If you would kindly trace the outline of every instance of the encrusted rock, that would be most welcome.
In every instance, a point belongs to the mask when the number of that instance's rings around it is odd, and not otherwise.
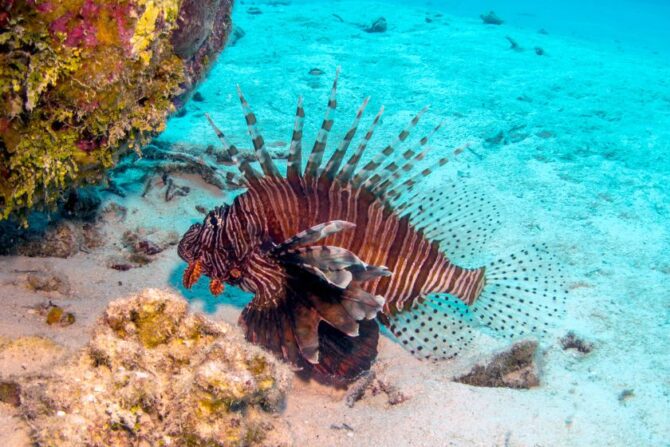
[[[287,426],[277,414],[283,407],[289,379],[287,368],[262,350],[245,342],[227,325],[210,321],[201,315],[189,314],[184,300],[167,292],[149,289],[133,297],[112,302],[96,326],[92,339],[85,349],[50,372],[22,379],[20,411],[33,427],[33,441],[39,446],[180,446],[285,446],[291,444]]]
[[[98,183],[105,178],[104,171],[114,165],[120,155],[132,148],[139,150],[154,134],[161,131],[169,114],[182,107],[189,93],[223,48],[231,28],[232,0],[101,0],[13,1],[0,1],[0,65],[3,69],[0,92],[0,220],[17,214],[23,217],[35,206],[52,205],[61,200],[63,191],[72,185]]]
[[[135,230],[127,230],[122,237],[122,243],[125,249],[122,253],[115,255],[108,260],[107,264],[110,268],[123,271],[141,267],[154,261],[156,255],[160,253],[169,247],[177,244],[180,236],[174,232],[170,232],[148,228],[139,228]]]
[[[475,386],[490,387],[505,387],[519,389],[527,389],[539,385],[539,374],[535,359],[538,343],[533,340],[525,340],[514,344],[506,350],[496,355],[485,365],[477,365],[468,373],[455,379],[455,381]]]

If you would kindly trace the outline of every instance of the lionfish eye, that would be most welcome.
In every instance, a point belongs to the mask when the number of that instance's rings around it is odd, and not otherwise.
[[[217,226],[217,220],[216,218],[213,214],[209,216],[209,223],[213,226]]]

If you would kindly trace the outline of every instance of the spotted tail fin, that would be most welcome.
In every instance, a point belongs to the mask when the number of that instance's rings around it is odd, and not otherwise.
[[[564,288],[565,276],[555,256],[550,253],[544,244],[534,245],[515,254],[493,261],[487,268],[486,283],[472,310],[473,314],[479,322],[495,332],[496,337],[513,338],[529,334],[540,336],[546,334],[564,318],[568,291]]]
[[[390,316],[385,322],[403,346],[419,358],[442,359],[458,356],[480,332],[498,338],[511,339],[527,335],[541,337],[550,333],[551,328],[558,325],[564,316],[567,293],[562,287],[563,275],[554,257],[549,254],[544,246],[534,246],[517,254],[494,261],[486,269],[480,289],[471,300],[463,300],[458,291],[452,293],[434,293],[418,299],[409,310]]]

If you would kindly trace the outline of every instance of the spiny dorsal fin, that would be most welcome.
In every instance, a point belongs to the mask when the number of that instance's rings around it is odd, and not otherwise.
[[[414,127],[418,122],[423,114],[430,108],[426,106],[414,116],[403,130],[399,134],[395,141],[387,146],[381,151],[358,172],[354,177],[352,182],[354,186],[358,186],[374,173],[384,160],[391,156],[395,151],[407,138]]]
[[[370,97],[367,97],[359,108],[355,117],[348,131],[342,140],[336,151],[333,154],[326,166],[322,175],[323,176],[331,180],[334,178],[340,166],[344,156],[356,132],[363,113],[369,101]]]
[[[410,177],[401,182],[385,188],[384,197],[396,206],[396,211],[400,212],[409,206],[411,206],[414,202],[410,200],[404,195],[414,190],[414,188],[424,180],[438,168],[449,162],[449,157],[444,156],[430,167],[424,169],[418,172],[413,170]],[[455,158],[462,153],[468,146],[467,144],[453,150],[452,154]],[[418,193],[414,193],[413,197],[417,197]]]
[[[336,109],[336,95],[337,83],[340,71],[338,66],[331,91],[328,103],[321,129],[319,131],[307,164],[305,171],[305,175],[308,176],[316,177],[318,172],[325,149],[329,132],[331,129],[333,124],[333,120],[330,115]]]
[[[289,154],[287,166],[287,178],[292,181],[295,180],[302,175],[302,142],[304,119],[305,115],[303,107],[303,99],[300,95],[298,102],[292,135],[292,139],[289,150]]]
[[[365,136],[354,153],[343,167],[337,178],[343,183],[349,182],[357,165],[361,158],[365,150],[384,111],[384,106],[381,106],[379,111],[373,120]]]
[[[245,119],[247,124],[249,133],[254,147],[256,157],[260,164],[265,175],[269,176],[280,177],[280,174],[265,146],[264,140],[257,127],[257,120],[255,115],[251,109],[243,94],[239,85],[237,87],[238,95],[245,115]]]
[[[459,182],[443,186],[438,189],[422,190],[401,199],[405,201],[411,205],[399,206],[398,216],[408,217],[414,229],[423,233],[424,237],[438,244],[440,249],[451,260],[461,265],[475,266],[480,264],[482,254],[487,243],[500,225],[499,213],[495,205],[484,192],[466,186]]]
[[[369,265],[364,262],[353,253],[344,248],[335,246],[308,246],[286,250],[281,254],[280,259],[285,262],[303,265],[309,265],[318,269],[325,273],[340,270],[346,270],[350,272],[354,281],[367,281],[382,276],[389,276],[391,273],[386,266],[375,266]]]
[[[248,182],[260,178],[260,174],[245,160],[238,159],[239,151],[234,145],[229,142],[221,130],[214,123],[210,115],[206,113],[205,115],[211,127],[212,127],[218,138],[223,145],[224,152],[233,163],[243,174]]]
[[[449,161],[448,157],[442,157],[433,164],[433,167],[428,167],[416,173],[401,183],[393,186],[393,187],[385,192],[385,196],[388,200],[395,201],[399,199],[404,194],[413,190],[414,187],[419,184],[438,168],[444,165]]]
[[[428,148],[418,152],[416,151],[424,147],[430,139],[442,126],[441,121],[430,133],[422,138],[419,142],[417,150],[411,149],[406,150],[402,155],[403,163],[399,161],[392,161],[388,163],[381,169],[379,173],[373,175],[364,183],[364,187],[368,187],[374,193],[380,193],[393,188],[393,182],[403,176],[411,176],[413,170],[417,163],[423,160],[428,151]]]

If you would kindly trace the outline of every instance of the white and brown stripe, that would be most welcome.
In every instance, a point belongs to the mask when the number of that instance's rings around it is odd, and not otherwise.
[[[361,284],[362,288],[372,294],[386,297],[385,313],[392,314],[410,308],[419,297],[436,292],[452,294],[468,304],[473,303],[482,287],[484,269],[464,269],[452,263],[442,254],[437,246],[414,229],[407,218],[400,218],[384,203],[370,194],[335,181],[322,195],[318,182],[301,177],[298,188],[284,179],[267,177],[237,198],[229,210],[228,218],[231,226],[231,243],[237,246],[235,250],[242,257],[247,257],[245,250],[251,250],[268,237],[277,245],[287,240],[286,249],[320,240],[320,244],[338,246],[355,253],[366,264],[387,266],[394,274]],[[244,220],[250,224],[245,228],[239,223]],[[347,231],[338,231],[348,225]]]

